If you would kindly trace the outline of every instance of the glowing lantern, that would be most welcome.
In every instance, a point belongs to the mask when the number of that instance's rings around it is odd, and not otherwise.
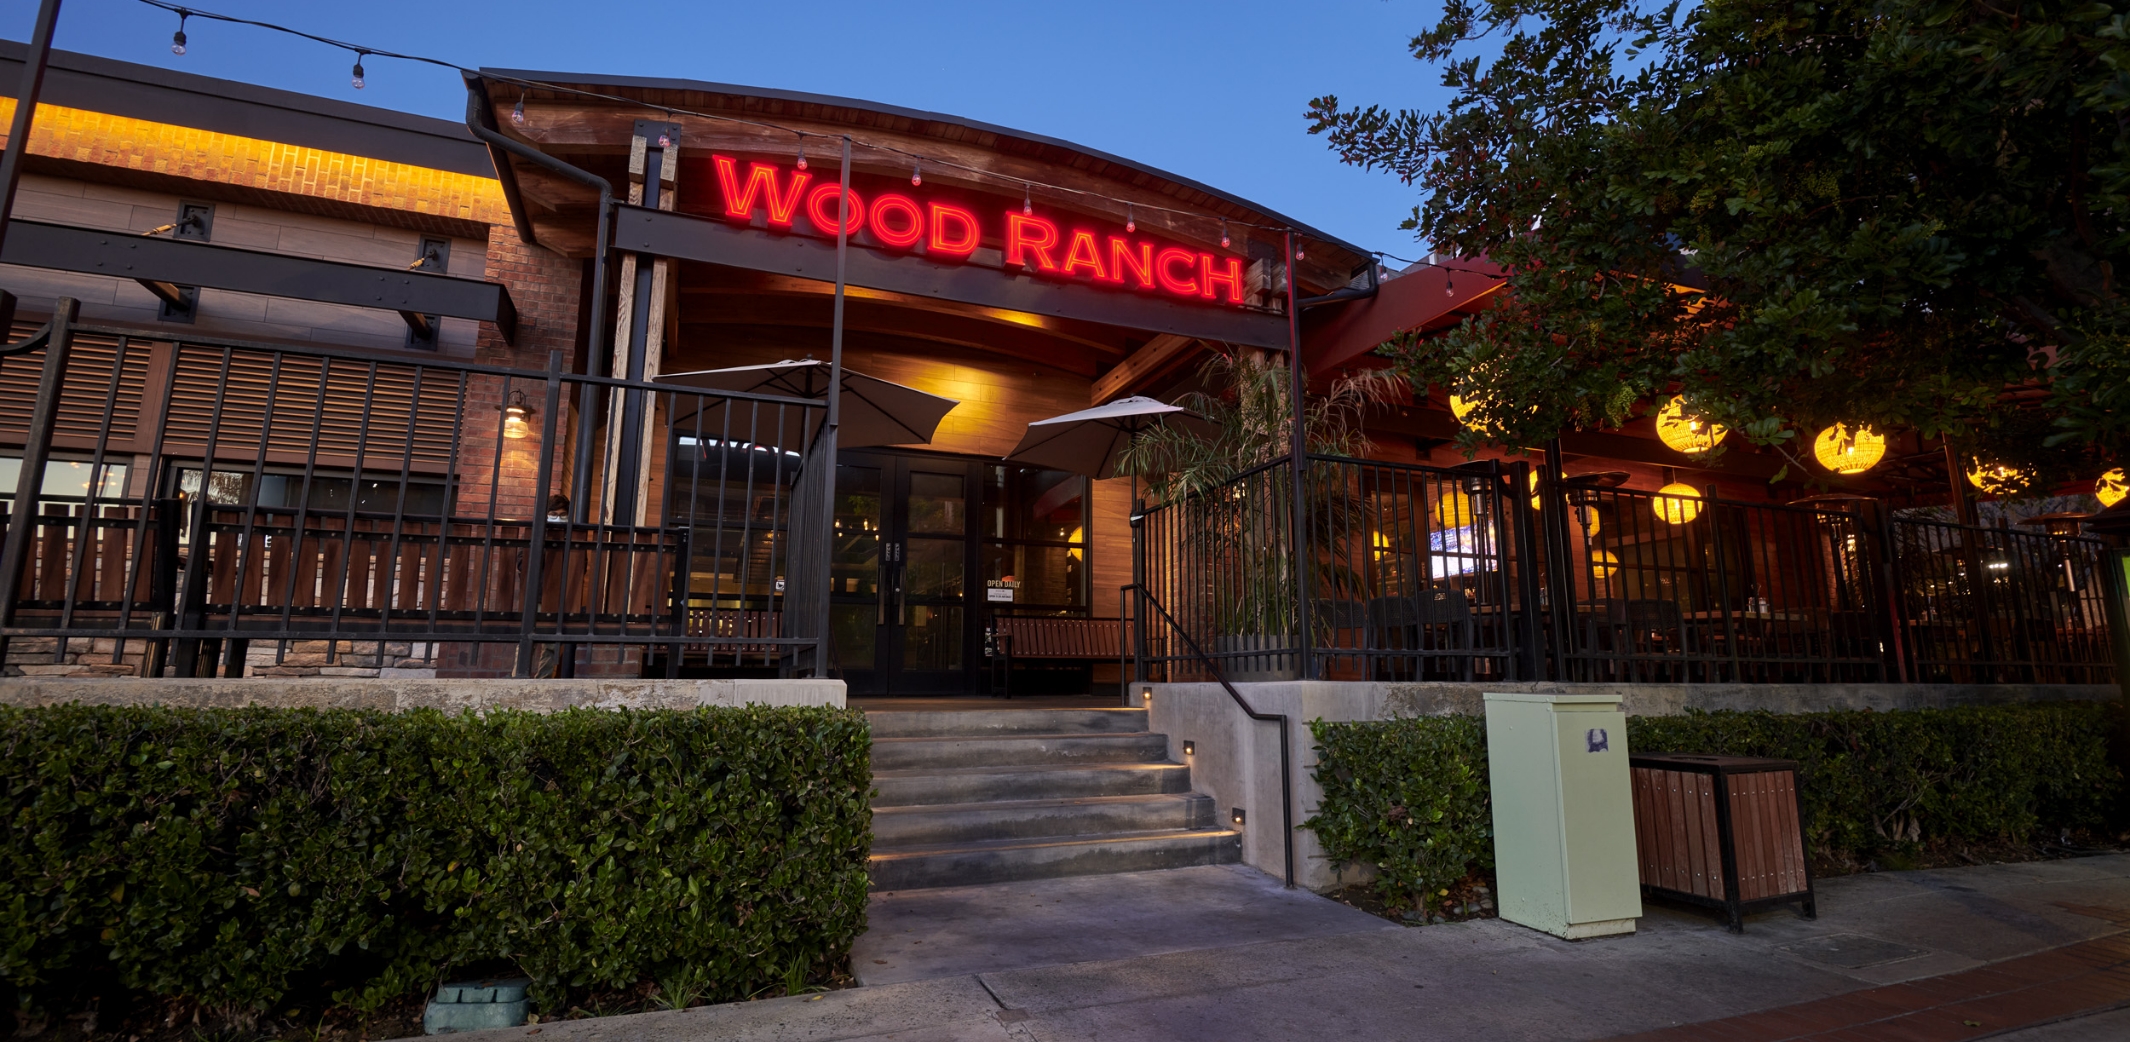
[[[1670,524],[1683,524],[1693,521],[1702,510],[1702,494],[1692,486],[1684,483],[1671,483],[1660,489],[1657,497],[1653,502],[1653,508],[1657,517]]]
[[[1440,527],[1447,529],[1460,528],[1471,524],[1475,514],[1471,498],[1456,490],[1445,490],[1438,495],[1433,508],[1432,515]]]
[[[1707,452],[1721,442],[1728,432],[1726,428],[1686,414],[1683,396],[1675,396],[1658,412],[1655,423],[1658,437],[1667,447],[1689,455]]]
[[[1594,574],[1599,578],[1608,580],[1618,572],[1618,559],[1612,552],[1600,549],[1592,549],[1589,553],[1589,563]]]
[[[1884,457],[1886,440],[1868,427],[1851,428],[1843,424],[1835,424],[1820,432],[1814,443],[1815,457],[1820,464],[1835,473],[1847,475],[1859,474],[1873,467]]]
[[[1542,497],[1538,493],[1540,479],[1538,471],[1532,470],[1528,476],[1529,490],[1531,494],[1530,501],[1532,509],[1542,509]]]
[[[2117,467],[2106,472],[2096,481],[2095,495],[2104,508],[2113,506],[2130,494],[2130,476],[2126,476],[2125,468]]]
[[[1985,464],[1977,460],[1967,475],[1968,480],[1978,489],[1994,495],[2013,495],[2025,491],[2030,481],[2029,477],[2020,469],[2003,464]]]
[[[1467,419],[1478,407],[1479,401],[1466,399],[1456,394],[1449,394],[1448,403],[1455,419],[1468,429],[1477,432],[1483,432],[1484,427],[1483,423]]]

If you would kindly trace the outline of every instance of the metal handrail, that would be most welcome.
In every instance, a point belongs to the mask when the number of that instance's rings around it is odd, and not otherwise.
[[[1134,590],[1163,617],[1183,640],[1194,656],[1213,673],[1216,680],[1236,704],[1253,720],[1275,722],[1279,725],[1282,799],[1283,836],[1285,848],[1285,887],[1292,889],[1295,883],[1291,781],[1290,720],[1288,715],[1262,713],[1254,709],[1225,676],[1223,671],[1202,650],[1181,624],[1176,620],[1150,591],[1140,584],[1131,584],[1123,589]]]

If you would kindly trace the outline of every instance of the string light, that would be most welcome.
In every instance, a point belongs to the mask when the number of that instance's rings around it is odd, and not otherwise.
[[[664,149],[670,148],[672,143],[670,134],[662,131],[657,138],[657,144],[659,148]]]
[[[921,168],[918,164],[913,163],[913,168],[911,178],[911,184],[914,186],[922,186]]]
[[[1127,205],[1127,219],[1125,227],[1128,233],[1132,233],[1136,231],[1135,212],[1133,205],[1129,203]]]
[[[1455,297],[1454,282],[1454,269],[1444,267],[1445,274],[1446,296]]]
[[[366,88],[365,58],[375,55],[429,64],[493,82],[548,90],[559,94],[629,105],[640,105],[642,100],[573,86],[490,74],[438,58],[367,47],[279,24],[190,8],[165,0],[140,0],[143,4],[180,15],[180,28],[173,36],[173,53],[184,55],[186,19],[193,15],[212,20],[252,26],[301,38],[354,52],[357,60],[351,71],[351,85],[357,90]],[[808,168],[803,145],[804,131],[777,124],[720,113],[668,108],[668,118],[676,114],[794,134],[802,138],[796,165],[801,171]],[[1045,188],[1092,200],[1105,200],[1113,204],[1125,200],[1082,189],[1045,183]],[[864,148],[905,156],[919,165],[926,157],[886,144],[860,141]],[[987,170],[930,157],[934,163],[965,170],[974,176],[1010,180]],[[1024,179],[1023,216],[1032,216],[1032,180]],[[1244,222],[1246,226],[1274,232],[1294,233],[1292,226]],[[1183,218],[1202,221],[1206,215],[1168,207],[1155,207]],[[1222,247],[1233,247],[1225,218],[1218,218]],[[1295,260],[1306,260],[1306,249],[1297,245]],[[521,94],[520,105],[513,108],[511,121],[518,125],[518,111],[524,99]],[[922,175],[913,165],[913,182]]]
[[[521,89],[521,95],[512,111],[511,118],[513,125],[522,127],[526,124],[525,103],[525,94]]]

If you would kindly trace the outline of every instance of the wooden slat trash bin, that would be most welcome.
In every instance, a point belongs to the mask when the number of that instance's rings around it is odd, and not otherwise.
[[[1743,915],[1794,901],[1805,918],[1817,918],[1813,883],[1802,840],[1801,807],[1794,760],[1691,754],[1639,754],[1629,757],[1641,887],[1645,896],[1671,899],[1721,910],[1732,932],[1743,932]]]

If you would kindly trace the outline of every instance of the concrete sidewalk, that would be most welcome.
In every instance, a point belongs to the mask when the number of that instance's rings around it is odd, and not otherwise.
[[[542,1025],[539,1040],[900,1040],[1600,1039],[1736,1017],[1737,1023],[1667,1033],[1666,1038],[1822,1037],[1802,1029],[1745,1028],[1746,1015],[1851,1031],[1834,1037],[2008,1037],[2044,1042],[2123,1037],[2124,1013],[2108,1011],[2130,995],[2130,854],[2064,861],[1844,877],[1821,882],[1817,922],[1781,910],[1751,918],[1745,936],[1730,935],[1710,918],[1652,906],[1635,936],[1569,943],[1495,920],[1417,928],[1394,925],[1235,866],[876,895],[852,962],[865,986],[823,995]],[[2005,994],[1981,1024],[1947,1003],[1990,988]],[[1898,1036],[1858,1028],[1860,1013],[1909,1019]],[[1892,1012],[1883,997],[1926,995],[1944,1006],[1925,1010],[1923,998]],[[517,1028],[482,1035],[522,1038],[534,1029]],[[1943,1030],[1918,1034],[1919,1017]]]

